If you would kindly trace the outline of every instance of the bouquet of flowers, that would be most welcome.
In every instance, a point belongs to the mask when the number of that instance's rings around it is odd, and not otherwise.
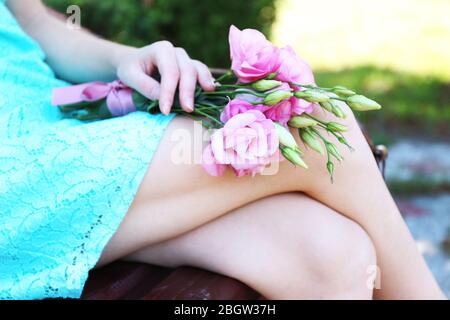
[[[341,161],[342,157],[330,137],[351,148],[344,136],[347,127],[336,121],[325,121],[312,114],[315,109],[320,108],[338,118],[346,118],[345,113],[337,102],[346,103],[352,110],[359,111],[376,110],[382,108],[378,103],[342,86],[336,86],[329,88],[320,87],[315,84],[313,73],[307,63],[298,56],[290,46],[278,48],[268,41],[261,32],[251,29],[240,30],[231,25],[229,35],[229,40],[232,68],[216,80],[216,91],[207,92],[198,87],[195,94],[195,109],[190,113],[185,112],[176,100],[171,111],[201,121],[206,128],[214,130],[209,143],[204,151],[202,163],[203,167],[210,175],[221,176],[227,168],[231,168],[237,176],[260,174],[271,162],[286,159],[295,165],[309,168],[302,158],[303,152],[288,129],[293,128],[298,131],[305,148],[310,148],[326,156],[326,168],[332,177],[334,166],[333,160]],[[151,113],[160,113],[158,101],[148,99],[119,81],[109,83],[95,82],[55,89],[53,93],[53,104],[58,105],[61,111],[81,120],[95,120],[121,116],[134,111],[143,111]]]

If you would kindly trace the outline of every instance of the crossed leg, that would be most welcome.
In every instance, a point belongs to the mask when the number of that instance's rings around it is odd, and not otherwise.
[[[373,268],[376,264],[374,247],[367,234],[359,225],[306,196],[299,193],[289,193],[266,198],[237,209],[194,230],[172,239],[147,247],[126,257],[129,260],[174,267],[185,265],[193,266],[209,270],[235,278],[245,283],[270,299],[372,299],[371,281],[374,277]]]
[[[419,253],[411,236],[379,172],[370,150],[351,112],[347,109],[348,116],[346,123],[349,128],[348,139],[355,148],[355,153],[341,148],[345,161],[335,169],[335,183],[331,184],[324,168],[324,161],[322,157],[311,151],[306,152],[305,159],[310,166],[308,170],[296,168],[286,161],[281,163],[279,172],[274,175],[236,178],[230,173],[220,178],[209,177],[199,165],[190,163],[178,164],[173,163],[174,151],[180,146],[171,139],[183,132],[188,135],[193,135],[193,121],[179,116],[172,122],[163,138],[131,207],[118,230],[106,247],[100,260],[99,265],[124,257],[149,246],[184,234],[234,210],[260,199],[287,192],[302,192],[356,222],[368,233],[375,246],[381,275],[381,290],[376,290],[376,296],[382,298],[442,298],[443,296],[433,277]],[[201,151],[202,146],[193,144],[194,151]]]

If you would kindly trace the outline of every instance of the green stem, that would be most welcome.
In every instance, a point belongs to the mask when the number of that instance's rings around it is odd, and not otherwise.
[[[333,88],[329,88],[321,87],[310,85],[303,85],[292,82],[288,82],[293,85],[309,89],[315,89],[323,91],[333,92]],[[337,97],[331,97],[329,98],[342,101],[346,101],[346,99],[345,98]]]
[[[236,91],[210,91],[206,92],[204,92],[202,93],[208,96],[211,95],[215,96],[213,95],[231,95]]]
[[[308,117],[316,121],[321,124],[322,124],[326,126],[327,124],[327,122],[325,122],[305,112],[304,114]]]
[[[310,89],[316,89],[326,91],[332,91],[332,88],[327,88],[321,87],[310,85],[304,85],[292,82],[288,82],[291,84],[296,86],[305,88]]]
[[[327,125],[326,127],[327,123],[323,121],[322,121],[319,119],[306,113],[304,114],[308,117],[309,117],[314,120],[318,122],[319,122],[319,126],[324,129],[328,132],[332,134],[337,138],[340,137],[333,131],[328,130]]]
[[[259,93],[249,89],[238,89],[234,91],[236,95],[237,94],[250,94],[259,97],[265,98],[266,96],[266,94],[264,93]]]
[[[322,139],[325,145],[330,142],[325,138],[322,135],[317,129],[313,128],[311,128],[311,132],[312,131],[321,139]]]
[[[241,88],[248,88],[248,86],[242,85],[238,85],[226,84],[222,84],[224,85],[220,85],[215,88],[238,88],[236,89]]]
[[[231,71],[229,71],[225,73],[215,80],[216,83],[218,83],[223,80],[227,78],[232,76],[233,75]]]
[[[219,125],[221,126],[219,127],[223,127],[223,123],[218,120],[210,115],[200,110],[196,109],[194,109],[193,113],[197,113],[213,121]]]
[[[331,155],[329,151],[328,152],[327,144],[330,143],[327,139],[323,137],[323,136],[317,129],[313,128],[310,129],[324,142],[325,148],[327,155],[327,162],[331,162]],[[331,174],[331,179],[333,182],[333,177]]]
[[[238,94],[250,94],[259,97],[263,97],[263,98],[267,95],[263,93],[259,93],[252,90],[246,89],[242,89],[240,88],[233,91],[216,91],[206,92],[202,93],[208,96],[222,95],[226,95],[232,97],[233,97]]]
[[[211,103],[206,102],[202,102],[198,104],[200,108],[211,109],[220,109],[224,107],[220,105],[215,105]]]
[[[195,100],[203,103],[207,102],[205,103],[222,106],[228,104],[230,97],[226,95],[205,95],[207,96],[203,96]]]
[[[344,134],[340,134],[330,131],[340,143],[339,138],[341,138],[345,139],[343,135]],[[340,142],[345,145],[352,151],[354,151],[354,148],[352,146],[345,142]]]
[[[223,123],[218,120],[211,115],[204,111],[206,110],[210,110],[212,109],[207,106],[203,106],[205,110],[202,110],[202,105],[196,105],[193,112],[189,113],[185,111],[181,108],[180,107],[176,107],[172,108],[172,112],[179,114],[181,114],[197,120],[201,120],[195,117],[196,115],[197,114],[201,116],[205,117],[213,121],[222,127]]]

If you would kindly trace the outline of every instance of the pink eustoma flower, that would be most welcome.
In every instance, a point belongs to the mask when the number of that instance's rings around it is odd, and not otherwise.
[[[211,176],[218,176],[222,175],[227,167],[231,167],[237,176],[252,175],[259,173],[278,156],[278,150],[279,142],[275,127],[272,121],[266,118],[262,112],[255,110],[249,110],[245,112],[235,115],[226,122],[223,128],[216,130],[212,136],[209,144],[203,153],[202,166]]]
[[[279,103],[271,107],[267,110],[264,113],[267,118],[272,120],[278,122],[283,125],[286,125],[287,123],[291,118],[291,117],[295,115],[292,101],[292,97],[291,99],[282,101]]]
[[[266,117],[266,118],[280,123],[286,125],[292,116],[296,115],[291,99],[284,100],[277,104],[273,106],[267,106],[262,104],[257,104],[255,105],[241,98],[235,98],[228,103],[224,108],[221,114],[220,119],[224,124],[230,119],[236,115],[242,113],[246,112],[249,110],[256,110],[262,112]]]
[[[261,32],[253,29],[248,29],[240,30],[232,25],[229,32],[229,41],[232,64],[231,68],[241,83],[249,83],[264,78],[271,73],[277,71],[280,64],[279,53],[279,49],[272,45]]]
[[[288,46],[280,49],[280,65],[278,70],[278,74],[276,78],[278,80],[286,82],[292,82],[307,85],[315,85],[314,76],[310,67],[307,62],[302,59],[297,55],[292,47]],[[314,108],[314,104],[306,101],[295,98],[291,98],[290,100],[292,108],[292,112],[296,114],[301,114],[304,112],[311,113]],[[294,85],[291,85],[292,89],[299,90],[300,88]]]
[[[243,99],[239,98],[236,98],[232,100],[224,107],[220,117],[221,122],[225,123],[230,119],[236,115],[239,114],[247,112],[249,110],[257,110],[263,112],[271,108],[267,106],[260,104],[254,105],[251,103]]]

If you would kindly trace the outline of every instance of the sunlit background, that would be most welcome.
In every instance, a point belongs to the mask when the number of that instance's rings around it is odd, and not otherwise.
[[[380,112],[358,115],[362,122],[368,129],[375,142],[388,145],[390,153],[387,165],[387,181],[422,251],[436,276],[449,296],[450,292],[450,21],[450,0],[316,0],[312,1],[292,0],[142,0],[127,1],[107,0],[45,0],[48,5],[63,13],[70,4],[80,5],[82,26],[109,39],[138,46],[157,40],[168,39],[178,46],[185,47],[191,56],[204,61],[213,67],[227,67],[229,63],[227,37],[228,28],[231,23],[241,28],[250,27],[259,29],[278,45],[292,45],[301,56],[312,65],[318,84],[325,86],[339,84],[347,86],[378,100],[385,108]]]
[[[351,0],[330,1],[326,0],[305,1],[293,0],[282,0],[277,3],[276,22],[273,27],[272,38],[277,44],[291,43],[316,69],[339,70],[345,67],[357,67],[363,65],[370,65],[423,76],[433,75],[445,80],[450,80],[449,60],[450,56],[450,0],[379,0],[375,1]]]
[[[379,122],[376,127],[387,130],[404,131],[416,135],[449,134],[448,126],[450,118],[450,44],[450,0],[380,0],[376,1],[362,0],[343,0],[339,1],[319,0],[311,1],[281,0],[276,3],[276,20],[272,27],[272,38],[278,45],[291,44],[311,64],[317,75],[318,82],[325,84],[339,82],[366,93],[380,100],[385,107],[382,117],[378,114],[369,115],[368,122],[382,119],[383,125]],[[381,137],[375,133],[375,138],[389,140],[395,138],[387,133],[385,137]]]

